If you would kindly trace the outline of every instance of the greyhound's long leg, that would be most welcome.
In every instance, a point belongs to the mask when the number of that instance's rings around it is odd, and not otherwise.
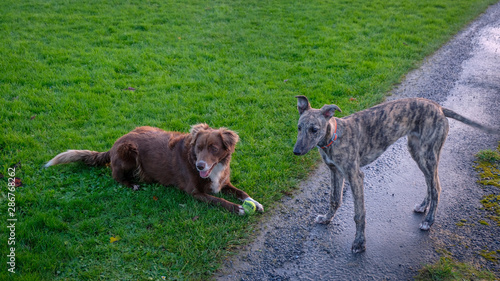
[[[424,159],[423,157],[419,158],[417,162],[419,167],[424,174],[427,186],[427,194],[425,199],[423,203],[419,206],[417,205],[415,209],[416,212],[425,212],[425,210],[429,205],[429,210],[426,216],[420,225],[420,229],[424,230],[428,230],[433,223],[434,222],[440,195],[441,190],[440,183],[438,175],[438,157],[432,152],[434,151],[429,151]]]
[[[364,174],[358,169],[353,170],[348,176],[352,191],[354,200],[354,207],[355,213],[354,220],[356,224],[356,232],[355,239],[352,245],[352,252],[355,253],[363,252],[365,249],[366,240],[365,235],[366,213],[364,203],[364,188],[363,184]]]
[[[409,134],[411,135],[408,135],[408,147],[410,154],[414,160],[419,166],[420,169],[424,174],[427,179],[427,177],[425,170],[425,166],[424,169],[421,167],[422,163],[420,154],[421,152],[421,144],[420,140],[418,136],[413,134]],[[431,197],[430,199],[431,189],[430,191],[431,186],[427,183],[427,191],[426,196],[422,202],[423,203],[417,204],[415,206],[414,211],[417,213],[425,213],[430,203]]]
[[[336,212],[342,203],[342,199],[344,184],[344,177],[342,173],[333,165],[329,165],[331,172],[331,184],[330,203],[330,207],[326,215],[317,215],[315,222],[317,223],[326,224],[330,223],[334,216]]]
[[[437,211],[437,206],[439,201],[441,189],[438,173],[438,166],[440,153],[446,138],[448,130],[448,124],[446,118],[444,118],[433,123],[433,130],[424,130],[425,135],[421,137],[414,134],[408,136],[408,147],[413,158],[417,163],[420,169],[424,174],[427,186],[427,193],[426,197],[420,206],[416,205],[415,212],[424,212],[429,205],[429,210],[426,216],[420,225],[420,230],[429,230],[435,219]]]
[[[426,173],[426,181],[430,191],[429,198],[430,196],[430,205],[429,210],[426,216],[420,225],[420,230],[429,230],[435,219],[435,216],[437,212],[437,206],[439,201],[441,189],[439,180],[437,166],[436,162],[428,176]]]

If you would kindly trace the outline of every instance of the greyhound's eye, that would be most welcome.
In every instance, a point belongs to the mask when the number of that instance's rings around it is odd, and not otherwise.
[[[312,133],[317,133],[318,131],[319,130],[315,127],[311,127],[310,130]]]
[[[298,128],[298,131],[301,131],[302,127],[300,125]]]

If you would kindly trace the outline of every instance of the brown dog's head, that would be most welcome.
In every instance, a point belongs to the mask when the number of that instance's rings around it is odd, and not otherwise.
[[[200,177],[204,178],[208,178],[214,168],[218,164],[225,164],[229,160],[231,155],[235,151],[235,146],[239,139],[238,135],[234,132],[224,128],[214,129],[211,128],[205,123],[194,125],[191,130],[192,139],[191,142],[192,151],[195,161],[196,168],[199,172]]]
[[[335,105],[325,105],[320,109],[312,109],[306,96],[295,96],[298,99],[297,106],[300,116],[298,123],[298,132],[297,141],[294,147],[293,153],[296,155],[304,155],[317,145],[321,140],[325,138],[329,121],[333,116],[336,110],[341,111],[339,107]]]

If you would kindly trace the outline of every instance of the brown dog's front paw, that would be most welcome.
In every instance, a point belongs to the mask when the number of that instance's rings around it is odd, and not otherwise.
[[[256,207],[256,211],[259,212],[264,212],[264,207],[258,202],[252,198],[250,197],[249,197],[246,199],[244,200],[249,200],[253,202],[254,203]]]
[[[264,212],[264,208],[263,205],[262,205],[258,202],[254,200],[254,204],[256,205],[256,211],[261,212],[261,213]]]
[[[239,205],[241,206],[238,206],[238,214],[242,216],[244,216],[246,214],[244,209],[243,206]]]
[[[331,221],[332,217],[329,218],[325,215],[318,215],[315,220],[316,223],[321,224],[329,224]]]

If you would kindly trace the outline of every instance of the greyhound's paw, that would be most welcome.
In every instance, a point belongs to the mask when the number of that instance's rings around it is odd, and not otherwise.
[[[365,242],[363,241],[359,241],[355,240],[352,245],[352,253],[360,253],[365,251],[366,249]]]
[[[423,206],[419,204],[416,204],[414,210],[414,212],[419,213],[425,213],[426,210],[426,206],[425,205]]]
[[[315,223],[322,224],[329,224],[331,221],[332,217],[329,218],[325,215],[318,215],[315,220]]]
[[[424,221],[420,224],[419,228],[422,230],[427,231],[430,229],[431,225],[430,223],[429,225],[429,222]]]

